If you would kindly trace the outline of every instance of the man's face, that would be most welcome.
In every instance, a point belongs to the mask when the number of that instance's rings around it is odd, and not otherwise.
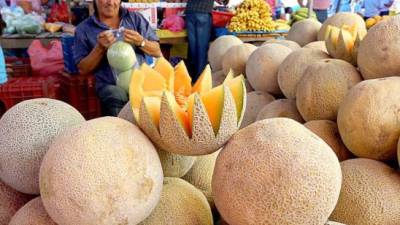
[[[120,6],[120,1],[122,0],[96,0],[97,5],[98,9],[100,15],[106,17],[112,17],[118,15]]]

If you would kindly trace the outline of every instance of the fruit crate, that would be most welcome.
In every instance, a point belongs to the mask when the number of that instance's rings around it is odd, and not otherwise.
[[[31,99],[38,98],[45,98],[60,99],[61,95],[60,89],[60,85],[55,77],[51,76],[47,77],[26,77],[10,78],[8,82],[0,86],[0,117],[4,112],[20,102]]]
[[[87,120],[102,116],[101,114],[100,104],[96,94],[95,87],[95,77],[92,75],[87,76],[79,75],[71,75],[67,73],[62,73],[60,77],[60,82],[62,97],[61,99],[77,109]]]
[[[30,63],[30,59],[28,58],[7,57],[5,59],[8,77],[28,77],[32,76],[32,69]]]

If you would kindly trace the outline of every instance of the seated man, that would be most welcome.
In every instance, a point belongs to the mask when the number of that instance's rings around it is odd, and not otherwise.
[[[79,70],[80,74],[89,74],[94,73],[96,80],[96,91],[102,105],[103,116],[117,116],[119,112],[128,101],[128,94],[122,89],[116,86],[116,82],[115,77],[106,57],[107,50],[117,39],[110,30],[124,27],[124,41],[136,46],[135,50],[139,64],[145,63],[145,54],[156,57],[161,57],[161,52],[157,36],[143,16],[135,12],[131,12],[121,7],[121,0],[94,0],[94,4],[95,14],[83,21],[76,29],[74,51],[74,58]]]

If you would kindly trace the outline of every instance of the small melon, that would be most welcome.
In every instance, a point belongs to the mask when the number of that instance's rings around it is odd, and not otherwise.
[[[256,121],[256,118],[258,114],[264,106],[270,103],[276,99],[271,95],[266,92],[258,91],[252,91],[254,92],[247,93],[247,101],[246,108],[243,120],[241,125],[241,129],[247,126]]]
[[[356,24],[358,32],[362,35],[366,34],[367,32],[366,26],[365,22],[361,16],[355,13],[345,12],[340,12],[330,17],[323,23],[321,28],[318,34],[318,40],[320,41],[324,41],[325,39],[326,30],[328,29],[328,25],[334,26],[337,27],[341,27],[344,25],[352,26]]]
[[[214,41],[212,42],[208,51],[208,57],[212,70],[215,71],[221,70],[223,69],[222,62],[224,54],[232,47],[238,45],[243,44],[243,43],[238,37],[231,35],[225,35],[218,38]]]
[[[221,85],[224,81],[226,77],[226,75],[223,70],[220,70],[212,73],[213,86],[217,86]]]
[[[0,224],[3,225],[8,225],[11,219],[18,210],[28,202],[28,201],[32,199],[32,197],[30,196],[16,191],[5,184],[0,180]]]
[[[120,118],[130,122],[136,125],[136,123],[131,106],[131,104],[129,101],[122,109],[119,113],[118,116]]]
[[[358,51],[357,61],[361,72],[364,79],[371,79],[392,76],[400,76],[400,66],[399,62],[400,52],[400,16],[396,16],[379,23],[369,30],[367,34],[361,42]]]
[[[328,51],[326,47],[325,41],[314,41],[316,42],[312,42],[304,46],[303,48],[308,48],[320,50],[326,53],[328,53]]]
[[[400,134],[399,118],[400,116],[400,77],[390,77],[378,79],[367,80],[360,83],[351,89],[340,106],[337,121],[339,131],[343,141],[349,150],[355,155],[359,157],[367,158],[384,161],[388,160],[392,160],[396,158],[397,150],[397,144]]]
[[[259,121],[237,132],[222,150],[217,158],[212,181],[212,189],[216,206],[224,219],[231,225],[254,224],[274,224],[297,225],[324,224],[335,207],[340,193],[342,176],[339,162],[335,154],[325,142],[298,122],[285,118],[275,118]]]
[[[251,44],[245,43],[246,44],[236,45],[232,47],[226,52],[222,58],[222,62],[223,70],[225,74],[228,74],[231,69],[232,69],[234,76],[241,75],[239,74],[245,75],[246,69],[246,62],[248,61],[249,57],[257,48],[257,47]]]
[[[306,20],[299,21],[295,23],[294,23],[289,31],[287,38],[289,40],[294,41],[300,45],[300,46],[304,46],[310,43],[318,40],[318,33],[322,25],[321,23],[313,19],[304,19]]]
[[[55,137],[66,130],[85,121],[84,117],[73,107],[61,101],[50,99],[40,98],[31,100],[24,101],[14,106],[8,111],[3,116],[0,120],[0,164],[2,169],[0,169],[0,177],[2,181],[19,192],[29,194],[39,194],[39,170],[42,159],[48,150],[49,146]]]
[[[50,217],[47,213],[43,205],[42,201],[40,197],[37,197],[29,202],[20,209],[13,217],[9,225],[57,225]]]
[[[317,135],[327,143],[332,149],[336,154],[339,160],[340,161],[342,161],[352,158],[352,154],[350,152],[343,143],[339,133],[337,125],[335,122],[327,120],[314,120],[308,122],[304,124],[307,128]]]
[[[281,117],[288,118],[295,120],[298,122],[303,123],[304,121],[297,109],[295,100],[287,99],[278,99],[264,106],[258,114],[256,119],[257,121],[266,119],[271,118]]]
[[[289,48],[293,51],[295,51],[301,48],[301,46],[297,43],[293,41],[289,40],[279,39],[271,39],[266,41],[261,45],[264,46],[270,44],[277,44],[282,45]]]
[[[163,188],[160,200],[157,206],[153,211],[153,213],[138,225],[213,225],[213,218],[210,207],[205,196],[204,196],[202,192],[186,181],[179,178],[171,178],[165,177]]]
[[[187,156],[176,154],[161,150],[158,150],[158,154],[160,159],[163,170],[164,176],[167,177],[182,177],[186,174],[187,174],[194,164],[196,160],[196,157],[191,156]]]
[[[215,207],[211,187],[212,177],[215,165],[216,159],[220,151],[218,151],[208,155],[199,156],[193,166],[189,171],[183,178],[183,179],[187,181],[203,192],[206,197],[212,209]]]
[[[88,121],[65,132],[57,137],[53,142],[43,160],[40,170],[40,191],[44,207],[55,222],[60,225],[104,225],[137,224],[146,218],[156,206],[161,194],[163,175],[161,164],[155,148],[148,138],[134,125],[124,120],[114,117],[105,117]]]
[[[369,159],[358,158],[344,161],[341,165],[343,176],[343,183],[338,204],[329,219],[351,225],[365,225],[369,224],[384,225],[394,225],[399,224],[400,218],[400,174],[390,167],[381,162]]]
[[[278,84],[278,71],[279,67],[288,55],[292,53],[291,49],[282,45],[276,44],[267,44],[267,45],[260,47],[251,54],[247,62],[246,67],[246,75],[249,82],[254,89],[258,91],[263,91],[268,92],[274,94],[282,94]]]
[[[328,54],[320,50],[304,48],[298,50],[293,52],[287,57],[284,60],[279,67],[278,74],[277,78],[279,86],[286,98],[291,99],[295,99],[296,95],[297,87],[298,83],[309,65],[317,61],[322,59],[326,59],[330,58]]]
[[[296,99],[297,108],[305,121],[316,120],[329,120],[336,121],[339,106],[351,88],[362,80],[361,76],[356,69],[356,68],[349,63],[345,61],[337,59],[328,59],[324,60],[321,60],[310,65],[305,72],[297,86]]]

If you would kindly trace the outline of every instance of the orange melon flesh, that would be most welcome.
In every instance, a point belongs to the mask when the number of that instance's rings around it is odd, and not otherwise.
[[[194,85],[192,89],[192,93],[198,92],[199,94],[205,93],[211,90],[212,88],[212,74],[211,69],[209,65],[208,64],[202,73],[199,78]]]
[[[218,132],[222,115],[224,102],[224,92],[223,85],[221,85],[217,87],[202,95],[201,96],[202,103],[204,104],[206,110],[214,131],[214,134],[218,134]]]
[[[142,87],[145,92],[159,91],[164,90],[167,88],[167,84],[165,79],[161,74],[154,70],[146,64],[142,64],[142,65],[140,69],[144,74],[145,75],[145,79],[143,84]]]
[[[159,128],[160,115],[161,99],[158,97],[144,97],[143,100],[149,113],[153,121],[154,125],[158,128]]]
[[[234,79],[233,71],[231,70],[230,70],[225,79],[223,83],[225,84],[229,81],[233,79]]]
[[[188,136],[191,136],[191,128],[188,115],[184,108],[183,108],[176,102],[175,97],[171,93],[166,91],[165,93],[170,106],[171,106],[180,124],[185,131]]]
[[[131,77],[130,87],[129,89],[135,91],[130,91],[130,102],[132,106],[132,108],[137,109],[140,107],[141,101],[144,95],[142,86],[144,82],[145,78],[145,76],[143,72],[139,70],[134,70]]]
[[[244,95],[246,95],[246,91],[244,87],[243,86],[244,78],[242,75],[235,77],[234,79],[225,81],[227,82],[226,84],[230,90],[235,101],[236,108],[237,114],[237,118],[238,122],[239,122],[242,112],[244,101],[243,103]]]
[[[175,69],[174,92],[175,96],[189,97],[192,92],[192,86],[191,82],[192,82],[191,78],[183,61],[181,61],[175,68]]]
[[[165,58],[161,57],[162,58],[158,59],[155,65],[154,70],[161,74],[165,79],[166,80],[167,88],[170,92],[174,92],[174,83],[175,77],[174,79],[175,74],[174,69],[172,66]]]

